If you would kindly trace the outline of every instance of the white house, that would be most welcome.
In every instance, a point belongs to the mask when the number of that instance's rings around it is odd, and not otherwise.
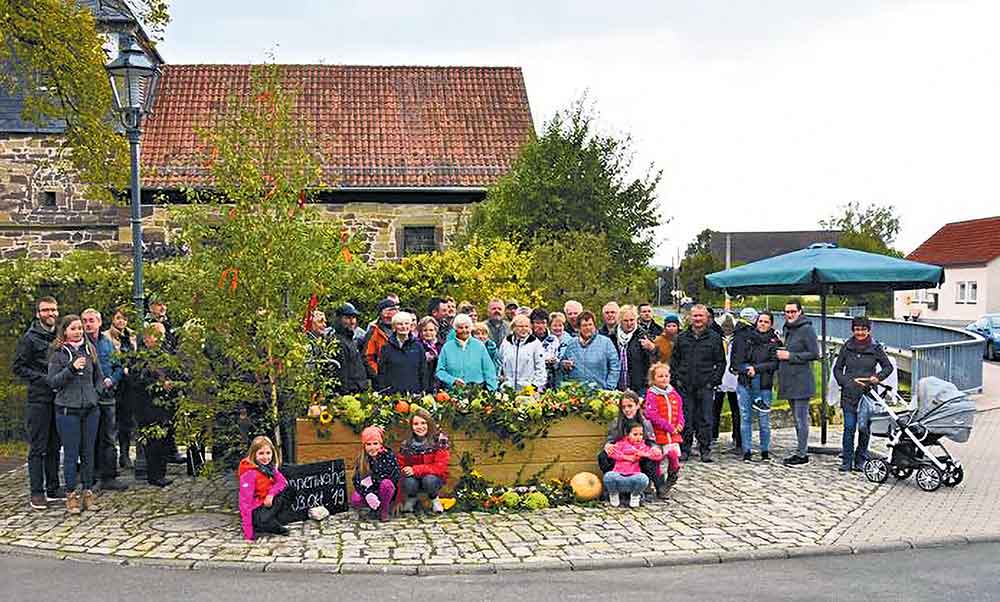
[[[897,320],[917,314],[922,319],[963,324],[973,321],[985,313],[1000,312],[1000,216],[946,224],[908,256],[907,259],[942,266],[945,270],[945,282],[937,288],[913,291],[896,291],[894,301],[894,313]]]

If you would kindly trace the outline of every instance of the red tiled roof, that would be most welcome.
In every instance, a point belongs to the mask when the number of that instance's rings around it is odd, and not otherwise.
[[[985,264],[1000,256],[1000,216],[946,224],[915,250],[907,256],[907,259],[942,266],[969,264]]]
[[[285,65],[280,67],[283,79],[298,90],[296,104],[299,116],[312,131],[323,132],[323,166],[326,179],[344,187],[485,187],[507,172],[519,149],[534,131],[523,77],[519,67],[419,67],[383,66]],[[145,121],[142,141],[143,187],[173,188],[208,184],[203,145],[197,132],[218,117],[231,95],[249,93],[251,65],[164,65],[153,114]]]

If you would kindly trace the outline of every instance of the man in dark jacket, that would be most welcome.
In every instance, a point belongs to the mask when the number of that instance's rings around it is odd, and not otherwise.
[[[810,424],[810,402],[816,391],[812,363],[820,358],[820,353],[816,333],[809,319],[803,315],[801,303],[797,300],[791,300],[785,306],[784,348],[778,350],[776,354],[779,364],[779,398],[790,400],[796,424],[797,448],[794,454],[783,460],[784,465],[794,466],[808,463],[808,440]]]
[[[712,462],[711,452],[712,418],[714,390],[721,382],[726,363],[721,336],[709,327],[709,313],[704,305],[698,304],[691,308],[690,318],[691,326],[676,336],[670,362],[671,370],[671,382],[683,398],[685,420],[681,459],[687,460],[696,433],[702,462]]]
[[[869,318],[862,316],[852,319],[852,338],[848,339],[841,348],[833,369],[834,376],[841,388],[841,405],[844,415],[844,431],[842,441],[842,461],[841,472],[860,471],[867,458],[867,451],[869,436],[867,426],[859,423],[859,402],[866,386],[874,385],[886,379],[893,372],[893,367],[882,346],[871,338],[871,327]],[[858,431],[857,447],[854,446],[854,433]]]
[[[653,316],[653,309],[650,303],[643,303],[638,306],[639,321],[638,321],[640,329],[646,332],[650,340],[653,340],[662,333],[663,328],[654,321]]]
[[[381,351],[377,380],[378,390],[389,393],[422,393],[430,390],[430,377],[423,345],[411,335],[414,320],[411,314],[401,311],[392,317],[393,334],[389,336]]]
[[[28,467],[30,490],[30,504],[33,509],[46,510],[48,500],[54,501],[64,499],[65,495],[59,483],[59,452],[61,444],[56,429],[54,415],[54,392],[46,383],[49,349],[55,337],[56,322],[59,316],[57,300],[51,297],[42,297],[36,301],[36,318],[22,337],[17,342],[12,367],[14,374],[27,382],[27,398],[26,419],[29,442]]]
[[[357,393],[367,389],[368,385],[367,373],[362,356],[354,341],[354,326],[358,313],[354,306],[349,303],[345,303],[336,312],[337,320],[334,326],[334,334],[337,344],[337,359],[340,365],[337,371],[338,382],[337,393]]]

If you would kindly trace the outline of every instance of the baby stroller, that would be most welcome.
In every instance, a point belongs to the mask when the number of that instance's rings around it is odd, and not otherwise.
[[[934,377],[920,379],[918,386],[918,406],[897,413],[892,409],[891,404],[907,404],[893,389],[880,384],[868,389],[865,393],[873,403],[874,409],[870,421],[871,436],[888,438],[888,447],[892,451],[888,460],[876,457],[870,459],[864,464],[863,471],[869,482],[883,483],[890,473],[899,480],[905,479],[915,472],[915,482],[923,491],[936,491],[942,484],[951,488],[962,482],[965,474],[961,463],[952,457],[941,441],[944,437],[956,442],[966,442],[970,436],[976,411],[975,403],[951,383]]]

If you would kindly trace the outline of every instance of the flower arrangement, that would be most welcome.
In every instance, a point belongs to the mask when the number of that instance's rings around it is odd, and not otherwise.
[[[605,423],[617,417],[620,392],[599,390],[579,383],[568,383],[560,387],[539,393],[529,388],[519,391],[508,389],[491,391],[478,387],[468,387],[424,395],[385,395],[372,391],[331,398],[324,406],[311,405],[307,416],[323,426],[337,419],[359,433],[367,425],[377,425],[389,430],[395,427],[405,427],[411,414],[421,408],[426,409],[440,424],[448,424],[471,435],[488,435],[493,439],[523,448],[526,439],[544,436],[552,422],[571,416],[577,416],[600,423]]]
[[[463,473],[454,490],[455,507],[460,510],[469,511],[484,511],[494,513],[538,510],[557,506],[577,503],[576,498],[568,481],[558,479],[540,480],[539,476],[545,469],[528,479],[527,484],[507,487],[491,482],[473,467],[471,457],[464,454],[460,462]]]

